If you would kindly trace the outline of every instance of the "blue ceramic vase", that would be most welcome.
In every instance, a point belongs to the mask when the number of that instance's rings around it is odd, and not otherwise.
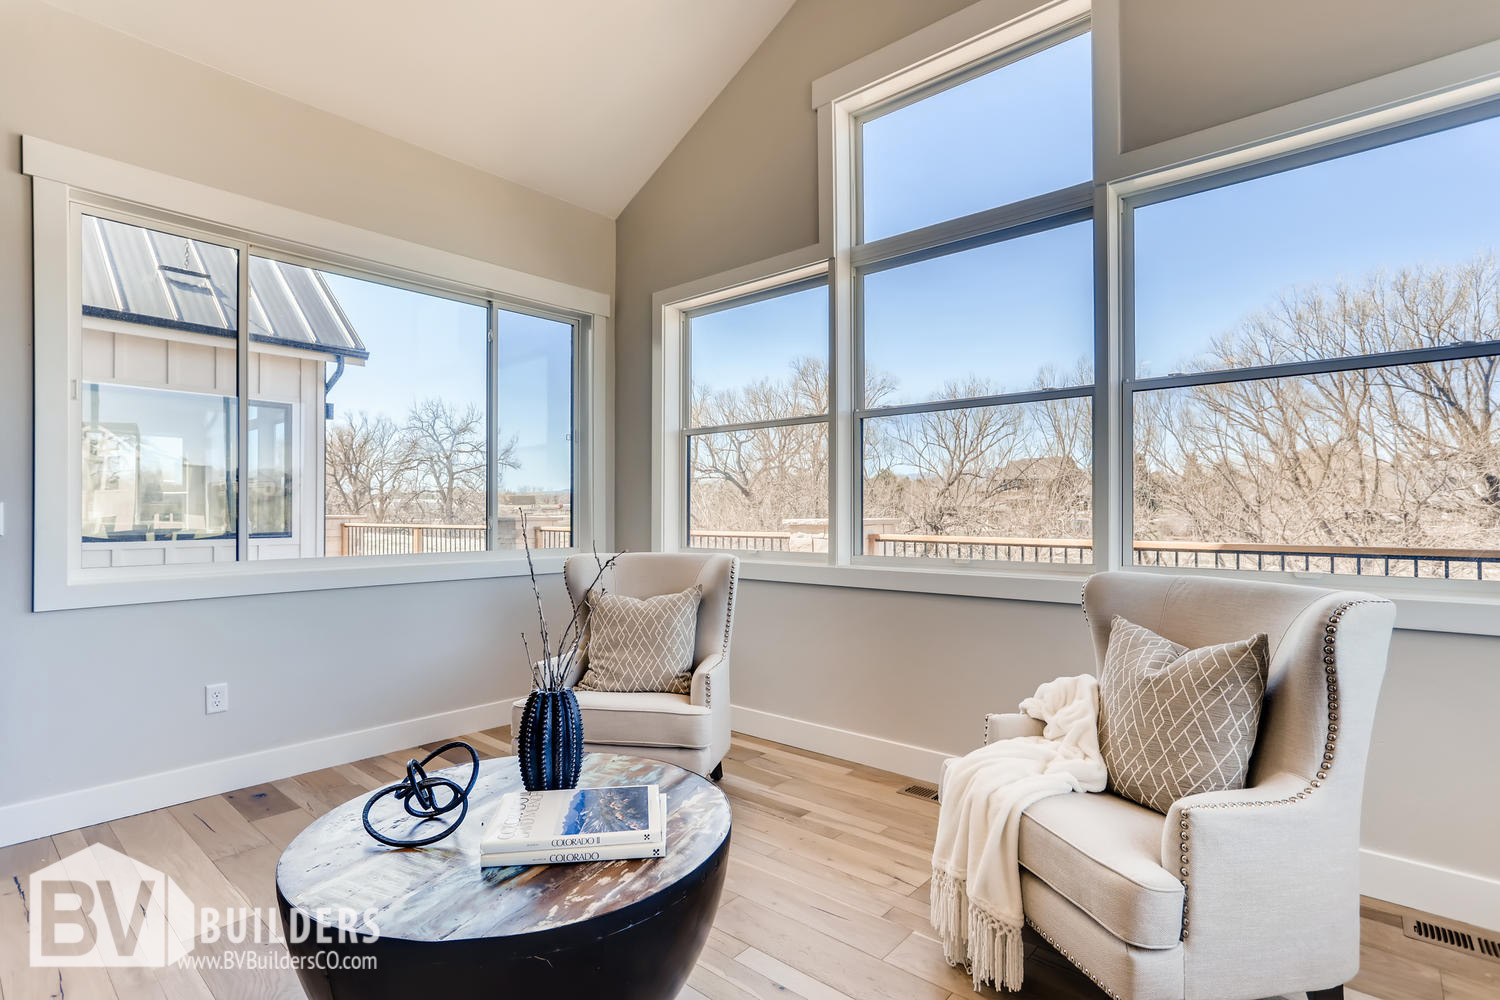
[[[578,702],[571,688],[557,691],[533,690],[526,703],[515,745],[524,786],[528,791],[566,789],[577,787],[583,754],[583,724]]]

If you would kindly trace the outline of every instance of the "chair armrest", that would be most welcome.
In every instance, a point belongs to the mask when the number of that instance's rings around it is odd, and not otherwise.
[[[1359,965],[1359,880],[1358,807],[1327,787],[1314,787],[1305,776],[1283,771],[1247,789],[1191,795],[1178,801],[1168,811],[1162,843],[1162,866],[1184,883],[1184,967],[1190,995],[1204,992],[1205,983],[1235,983],[1234,993],[1261,996],[1336,985],[1354,977]]]
[[[719,765],[731,747],[731,711],[730,664],[726,658],[716,653],[706,657],[695,667],[690,688],[690,703],[708,709],[710,716],[710,739],[709,754],[710,766]]]
[[[690,693],[690,704],[712,708],[716,699],[723,702],[727,707],[729,696],[729,662],[717,653],[706,657],[696,665],[692,675]]]
[[[1027,715],[1019,713],[988,714],[985,719],[984,745],[994,741],[1019,737],[1042,736],[1044,728],[1044,723]]]

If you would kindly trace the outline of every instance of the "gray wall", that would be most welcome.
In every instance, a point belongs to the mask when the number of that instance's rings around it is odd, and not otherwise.
[[[1259,0],[1252,4],[1218,0],[1122,0],[1120,5],[1122,144],[1127,151],[1260,112],[1417,64],[1500,37],[1500,5],[1491,0]]]
[[[533,615],[527,583],[521,579],[388,587],[40,614],[31,614],[32,348],[30,180],[19,173],[19,135],[31,134],[282,205],[568,282],[609,291],[613,281],[613,221],[457,164],[28,0],[6,0],[0,6],[0,500],[5,503],[6,533],[0,540],[0,740],[6,766],[0,769],[0,805],[481,704],[523,692],[529,685],[517,635]],[[229,681],[232,707],[226,715],[203,715],[203,683]],[[558,578],[550,578],[554,610],[565,602]]]
[[[623,546],[649,545],[650,297],[655,290],[816,243],[816,142],[809,82],[962,6],[958,3],[907,4],[894,0],[800,0],[617,221],[617,530]],[[751,582],[744,586],[736,637],[735,704],[933,749],[960,753],[976,744],[983,711],[1008,710],[1046,678],[1093,668],[1079,609],[1067,606]],[[1409,4],[1393,0],[1282,0],[1249,6],[1216,0],[1128,0],[1123,21],[1125,77],[1123,133],[1133,145],[1157,141],[1393,70],[1500,35],[1500,6],[1482,2]],[[1404,632],[1397,634],[1381,705],[1368,785],[1364,840],[1367,848],[1493,878],[1500,877],[1500,860],[1490,841],[1500,822],[1500,798],[1492,794],[1493,714],[1500,701],[1500,639]]]

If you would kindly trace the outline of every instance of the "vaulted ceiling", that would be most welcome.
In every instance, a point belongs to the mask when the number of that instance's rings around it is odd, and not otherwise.
[[[53,5],[244,80],[609,217],[616,217],[790,7],[793,0],[442,0],[425,4],[402,0],[261,0],[250,3],[206,3],[201,0],[49,0]]]

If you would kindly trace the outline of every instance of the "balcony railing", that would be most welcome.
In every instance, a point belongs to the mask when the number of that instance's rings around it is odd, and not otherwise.
[[[571,528],[565,527],[533,526],[533,532],[534,536],[532,542],[534,548],[542,549],[553,548],[570,548],[572,544],[572,535]]]
[[[1372,546],[1324,546],[1176,541],[1138,541],[1134,543],[1134,563],[1144,566],[1325,573],[1329,574],[1481,580],[1500,580],[1500,550]],[[1089,539],[922,535],[871,532],[865,535],[864,554],[876,556],[1073,565],[1089,565],[1094,561],[1093,543]],[[690,536],[690,546],[748,551],[826,551],[826,540],[820,536],[811,542],[801,533],[718,529],[693,531]]]
[[[689,547],[701,548],[732,549],[738,551],[792,551],[792,541],[793,533],[768,531],[738,531],[727,529],[722,531],[704,530],[689,532]]]
[[[487,547],[486,527],[482,525],[449,525],[345,521],[338,525],[338,552],[332,551],[335,543],[331,534],[328,541],[329,554],[351,556],[473,552],[484,551]],[[534,550],[569,548],[572,544],[572,533],[570,527],[550,525],[530,525],[531,535],[530,543]],[[507,545],[502,533],[502,548],[520,547],[519,532]]]
[[[486,529],[484,525],[452,525],[345,522],[340,527],[342,555],[384,555],[483,551],[486,547]]]
[[[1500,580],[1500,550],[1365,546],[1256,545],[1252,544],[1167,541],[1137,541],[1134,545],[1136,565],[1330,573],[1373,576]]]
[[[1087,565],[1093,562],[1093,545],[1091,540],[1082,539],[913,535],[879,533],[866,535],[865,553],[869,555],[987,561],[1012,561]]]

